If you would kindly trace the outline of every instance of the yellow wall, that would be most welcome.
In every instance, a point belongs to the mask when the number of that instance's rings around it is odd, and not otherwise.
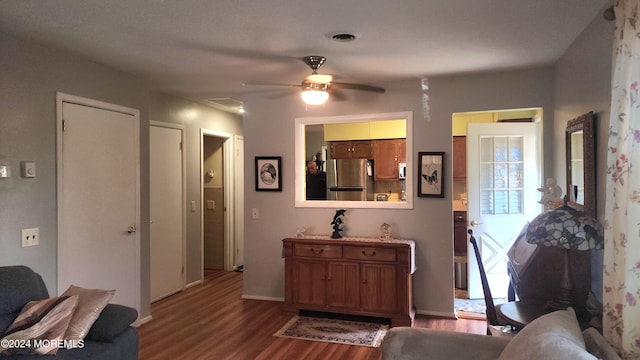
[[[494,113],[490,112],[484,113],[467,113],[453,114],[452,136],[466,136],[468,123],[488,123],[495,122],[495,117]]]
[[[324,124],[324,141],[330,141],[357,140],[382,139],[406,138],[406,120],[380,120],[381,121],[347,123]]]
[[[535,118],[538,114],[539,109],[521,109],[519,110],[510,110],[490,112],[478,112],[456,113],[452,114],[452,136],[466,136],[467,128],[467,123],[483,123],[498,122],[499,120],[510,119]]]

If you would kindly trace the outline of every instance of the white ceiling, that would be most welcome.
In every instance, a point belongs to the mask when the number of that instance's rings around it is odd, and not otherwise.
[[[553,64],[609,1],[605,0],[250,0],[1,0],[0,5],[0,28],[21,37],[69,50],[94,60],[153,81],[158,89],[193,99],[220,97],[242,98],[243,93],[265,90],[259,86],[242,86],[247,80],[297,84],[311,71],[298,59],[307,55],[324,55],[328,60],[319,72],[335,75],[336,81],[373,84],[400,79],[533,67]],[[355,42],[343,43],[330,40],[330,35],[343,32],[359,35]]]

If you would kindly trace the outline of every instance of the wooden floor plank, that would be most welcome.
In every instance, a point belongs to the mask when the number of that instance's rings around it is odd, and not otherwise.
[[[153,320],[139,327],[140,341],[139,360],[190,359],[258,359],[262,360],[283,359],[335,359],[380,360],[382,350],[375,348],[291,339],[272,336],[292,317],[281,312],[279,302],[241,299],[242,287],[242,272],[208,271],[202,284],[153,303],[151,309]],[[486,321],[470,320],[435,319],[417,315],[413,327],[433,328],[444,330],[482,334],[486,333]]]

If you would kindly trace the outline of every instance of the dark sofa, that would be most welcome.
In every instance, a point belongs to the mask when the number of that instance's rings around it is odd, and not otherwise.
[[[138,331],[130,325],[136,320],[138,315],[136,309],[116,304],[108,304],[95,322],[84,340],[84,347],[73,349],[59,349],[54,359],[129,360],[138,359]],[[0,339],[18,315],[25,304],[29,301],[47,299],[49,295],[41,276],[26,266],[6,266],[0,268]],[[17,355],[1,358],[25,360],[48,358],[41,355]]]

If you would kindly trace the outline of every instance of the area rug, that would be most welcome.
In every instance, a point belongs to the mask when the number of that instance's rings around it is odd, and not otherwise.
[[[482,320],[486,319],[486,307],[484,299],[474,299],[454,298],[454,307],[459,318]],[[501,304],[507,301],[506,299],[498,298],[493,299],[495,305]]]
[[[335,319],[301,316],[294,316],[290,321],[274,334],[274,336],[315,341],[319,341],[351,345],[365,346],[370,347],[378,347],[386,334],[388,326],[380,324]]]

